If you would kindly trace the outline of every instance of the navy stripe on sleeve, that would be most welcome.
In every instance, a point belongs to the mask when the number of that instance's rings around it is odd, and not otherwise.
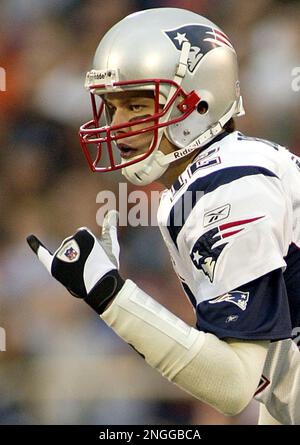
[[[265,275],[219,297],[198,304],[197,309],[197,328],[203,331],[213,333],[219,338],[235,338],[249,340],[279,340],[291,337],[292,329],[288,296],[282,270],[278,269]]]
[[[278,177],[275,173],[265,168],[257,166],[239,166],[235,167],[230,167],[211,173],[206,176],[198,178],[193,182],[177,201],[172,208],[169,215],[167,227],[171,238],[177,248],[177,238],[184,224],[192,210],[201,197],[206,194],[214,191],[221,186],[247,176],[262,175],[269,177]]]

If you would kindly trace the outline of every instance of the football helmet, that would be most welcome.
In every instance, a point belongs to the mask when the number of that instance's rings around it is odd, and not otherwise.
[[[221,132],[225,124],[233,117],[243,115],[244,111],[240,91],[236,53],[229,39],[214,23],[193,12],[176,8],[155,8],[131,14],[112,27],[102,39],[96,51],[92,70],[87,73],[85,85],[90,92],[93,114],[93,119],[81,126],[79,133],[82,147],[92,171],[106,172],[122,168],[122,172],[131,183],[145,185],[157,180],[166,170],[170,164],[206,144]],[[112,125],[110,113],[101,97],[105,94],[135,90],[153,91],[154,105],[154,115],[139,118],[132,121]],[[118,158],[119,152],[117,148],[124,137],[134,136],[151,131],[151,143],[142,154],[128,159]],[[164,154],[159,148],[163,133],[176,148],[171,154]]]

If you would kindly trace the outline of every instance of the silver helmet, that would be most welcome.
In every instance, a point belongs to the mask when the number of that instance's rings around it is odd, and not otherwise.
[[[232,117],[241,116],[244,112],[238,77],[238,69],[236,52],[228,38],[214,23],[193,12],[176,8],[157,8],[131,14],[112,27],[102,39],[95,54],[93,69],[87,73],[85,86],[90,91],[93,110],[93,119],[80,127],[80,138],[84,152],[93,171],[109,171],[122,168],[122,172],[132,183],[144,185],[153,182],[163,174],[171,162],[175,161],[206,144],[222,131],[224,126]],[[130,123],[126,122],[112,127],[109,114],[103,101],[97,106],[96,98],[104,94],[128,90],[152,90],[155,101],[155,111],[153,115]],[[126,130],[126,137],[140,133],[139,126],[143,123],[143,132],[148,131],[153,133],[152,142],[145,153],[131,159],[118,161],[115,146],[124,135],[121,129]],[[158,149],[163,133],[177,149],[167,156]],[[108,152],[109,165],[103,165],[103,152],[105,146]],[[94,161],[90,149],[91,144],[96,145],[96,155]],[[102,114],[105,119],[105,125],[101,127],[100,122]]]

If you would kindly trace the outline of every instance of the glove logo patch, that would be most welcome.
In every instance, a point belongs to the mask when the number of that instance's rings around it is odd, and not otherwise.
[[[62,247],[57,254],[57,258],[61,260],[62,261],[69,263],[75,262],[79,259],[80,255],[80,250],[77,242],[73,239],[68,242],[62,246]]]

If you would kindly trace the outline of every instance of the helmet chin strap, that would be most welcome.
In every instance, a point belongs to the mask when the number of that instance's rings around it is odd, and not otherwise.
[[[239,100],[235,101],[227,113],[213,126],[203,133],[187,146],[183,148],[166,155],[164,154],[156,148],[150,156],[140,163],[137,163],[122,169],[122,174],[132,183],[136,185],[147,185],[161,177],[171,163],[176,161],[185,156],[186,156],[207,143],[223,131],[223,126],[234,116],[240,116],[244,115],[244,110],[241,96]],[[158,147],[161,140],[161,134],[157,146]]]
[[[224,125],[234,116],[241,116],[244,114],[244,110],[242,102],[242,97],[238,98],[240,99],[234,102],[228,112],[224,114],[218,122],[203,133],[187,146],[181,149],[174,151],[168,155],[164,155],[163,159],[161,161],[162,166],[168,165],[173,162],[189,154],[195,150],[201,147],[213,139],[219,134],[223,131]]]
[[[156,150],[148,156],[149,157],[139,163],[134,164],[129,166],[122,169],[122,174],[127,180],[136,185],[147,185],[153,182],[163,175],[163,173],[168,169],[168,164],[162,165],[164,155],[160,150]]]

